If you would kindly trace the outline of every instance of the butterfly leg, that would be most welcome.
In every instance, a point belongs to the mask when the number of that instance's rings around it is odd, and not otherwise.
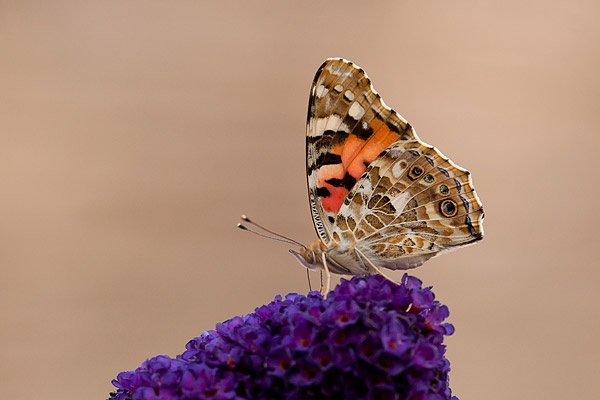
[[[322,252],[322,260],[326,275],[326,286],[325,297],[329,293],[331,284],[331,274],[329,270],[327,265],[326,254],[325,252]]]
[[[308,268],[306,268],[307,274],[307,278],[309,290],[309,292],[312,291],[310,276],[310,273]]]
[[[321,293],[323,289],[324,286],[323,281],[323,270],[319,270],[320,278],[320,287],[319,292]]]
[[[366,256],[366,255],[359,250],[358,249],[354,249],[354,250],[359,257],[360,258],[368,264],[372,269],[374,271],[393,283],[397,284],[394,280],[385,274],[384,274],[382,270],[373,264]]]

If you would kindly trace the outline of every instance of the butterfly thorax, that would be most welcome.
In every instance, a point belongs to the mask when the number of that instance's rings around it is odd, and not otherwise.
[[[360,261],[358,256],[354,251],[354,244],[331,241],[327,244],[320,240],[316,240],[315,242],[308,246],[300,252],[289,250],[298,260],[305,267],[312,270],[324,268],[323,261],[323,257],[326,257],[327,266],[330,271],[339,274],[356,274],[367,273],[368,269],[365,264]]]

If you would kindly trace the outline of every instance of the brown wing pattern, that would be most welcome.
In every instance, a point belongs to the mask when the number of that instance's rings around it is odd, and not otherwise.
[[[481,203],[473,187],[469,172],[455,165],[436,149],[418,140],[397,141],[371,163],[345,200],[335,221],[333,240],[342,243],[353,243],[376,264],[391,269],[406,269],[418,266],[428,259],[447,251],[476,242],[484,237],[482,223],[484,215]]]
[[[398,140],[418,140],[413,128],[397,113],[385,105],[380,96],[373,88],[370,80],[362,69],[347,60],[339,59],[327,59],[317,72],[312,85],[308,109],[306,149],[307,153],[307,174],[310,206],[316,230],[323,242],[329,243],[335,219],[345,199],[368,166],[387,147]]]

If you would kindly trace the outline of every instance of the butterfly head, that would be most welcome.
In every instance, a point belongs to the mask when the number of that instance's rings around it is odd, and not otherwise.
[[[304,248],[299,252],[292,249],[289,250],[303,266],[310,270],[319,269],[323,268],[322,259],[322,253],[326,251],[326,247],[319,239],[312,244]]]

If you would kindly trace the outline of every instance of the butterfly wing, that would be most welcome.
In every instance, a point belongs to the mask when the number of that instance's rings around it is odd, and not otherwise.
[[[385,105],[380,96],[373,88],[370,80],[362,69],[347,60],[339,59],[328,59],[321,66],[317,72],[312,85],[308,108],[306,150],[307,154],[307,175],[310,206],[316,231],[325,244],[330,242],[335,219],[346,197],[371,162],[377,158],[385,148],[398,140],[419,140],[411,126],[398,114]]]
[[[469,171],[457,166],[433,147],[425,144],[419,140],[399,140],[383,151],[370,165],[344,201],[336,218],[332,233],[333,239],[341,243],[354,243],[375,265],[391,269],[405,269],[417,267],[430,258],[456,248],[474,243],[483,238],[483,223],[484,214],[481,203],[473,187]]]

